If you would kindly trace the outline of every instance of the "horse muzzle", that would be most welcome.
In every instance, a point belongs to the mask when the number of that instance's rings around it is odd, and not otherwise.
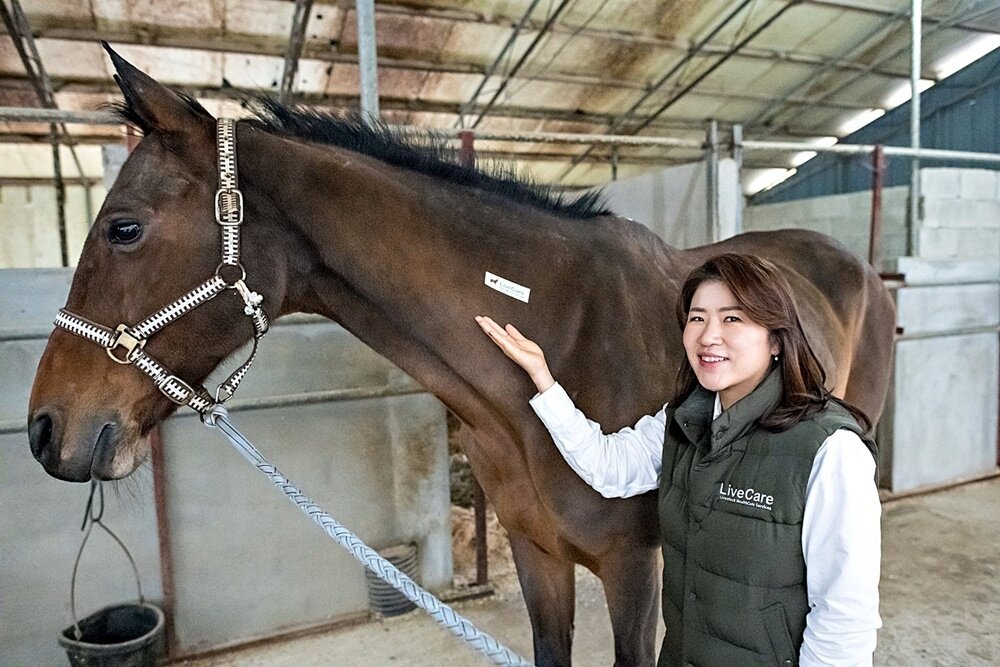
[[[58,479],[73,482],[86,482],[92,479],[101,480],[119,479],[130,474],[141,461],[135,456],[136,448],[128,446],[128,439],[117,419],[96,419],[80,429],[68,429],[65,417],[59,410],[51,407],[44,407],[35,411],[29,418],[28,431],[31,452],[42,465],[48,474]]]

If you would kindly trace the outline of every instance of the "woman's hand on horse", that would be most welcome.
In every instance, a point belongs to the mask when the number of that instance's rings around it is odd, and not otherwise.
[[[525,337],[511,324],[502,327],[489,317],[478,315],[475,319],[482,329],[501,350],[509,358],[526,371],[540,393],[545,391],[556,383],[550,372],[541,349],[537,344]]]

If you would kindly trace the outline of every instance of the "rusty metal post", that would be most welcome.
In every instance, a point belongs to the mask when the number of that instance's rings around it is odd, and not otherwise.
[[[154,500],[160,567],[161,584],[163,595],[161,607],[164,614],[167,657],[175,656],[179,649],[175,628],[174,604],[175,600],[175,583],[171,544],[171,535],[168,508],[168,498],[162,438],[162,425],[156,425],[149,433],[151,466],[154,492]],[[141,140],[131,125],[126,125],[125,145],[130,154]]]
[[[53,123],[50,126],[50,141],[52,152],[52,156],[54,180],[54,186],[56,198],[57,228],[60,250],[60,266],[69,267],[69,254],[66,215],[66,193],[60,153],[60,136],[57,124]],[[83,187],[87,187],[86,182]]]
[[[473,131],[469,130],[463,130],[458,134],[461,142],[460,157],[461,164],[466,167],[471,168],[475,168],[475,150],[474,146],[475,136]]]
[[[476,559],[477,569],[476,584],[482,586],[489,584],[488,565],[488,555],[486,509],[486,503],[485,494],[481,486],[473,475],[474,484],[473,488],[475,525],[476,533]]]
[[[489,582],[488,571],[488,558],[486,508],[486,501],[484,492],[477,479],[473,475],[473,498],[475,525],[477,573],[476,581],[477,585],[485,585]],[[463,130],[458,134],[461,141],[460,160],[462,165],[471,169],[475,167],[475,151],[474,146],[475,136],[473,131]]]
[[[149,432],[151,455],[151,461],[160,563],[161,583],[163,594],[162,608],[165,619],[165,631],[167,647],[167,657],[177,655],[178,646],[175,628],[174,604],[175,598],[174,574],[172,556],[169,518],[167,505],[168,499],[162,438],[162,427],[158,425]]]
[[[870,265],[879,272],[882,256],[882,202],[884,175],[886,168],[886,161],[882,144],[877,144],[872,153],[872,197],[870,231],[868,260]]]

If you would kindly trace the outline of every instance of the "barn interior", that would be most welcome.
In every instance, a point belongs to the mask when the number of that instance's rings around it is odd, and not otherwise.
[[[56,638],[73,620],[69,590],[81,615],[137,595],[128,562],[115,541],[95,532],[71,581],[89,487],[50,479],[29,453],[25,418],[33,377],[89,231],[124,161],[142,136],[107,108],[121,97],[103,41],[155,80],[188,93],[214,116],[247,117],[246,97],[265,94],[290,104],[382,122],[394,131],[447,144],[456,159],[497,164],[570,196],[600,190],[612,211],[646,226],[672,247],[693,248],[745,233],[797,228],[830,234],[880,274],[896,303],[896,330],[889,396],[877,432],[883,517],[882,628],[876,664],[996,664],[1000,659],[999,534],[993,519],[1000,495],[1000,8],[994,0],[330,0],[3,0],[0,49],[0,499],[8,518],[0,524],[0,664],[57,664],[66,658]],[[373,585],[361,566],[300,517],[212,432],[182,410],[151,433],[153,457],[134,477],[106,487],[107,518],[137,566],[143,596],[167,611],[160,658],[178,664],[472,664],[475,656],[416,613],[392,619],[373,603]],[[231,410],[243,429],[313,498],[378,550],[415,547],[412,575],[526,656],[531,654],[531,635],[502,532],[480,491],[456,510],[456,479],[468,479],[447,410],[430,392],[333,321],[296,314],[276,323]],[[607,664],[614,659],[600,582],[580,569],[577,664]],[[238,358],[214,374],[221,379],[240,364]]]

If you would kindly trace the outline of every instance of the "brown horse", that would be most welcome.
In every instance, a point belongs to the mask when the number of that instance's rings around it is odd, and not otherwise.
[[[877,275],[829,237],[801,231],[750,234],[688,252],[671,248],[643,227],[599,210],[592,201],[566,203],[524,183],[465,169],[359,124],[263,104],[258,119],[237,124],[239,177],[245,200],[242,258],[249,286],[262,294],[269,318],[301,311],[331,317],[418,380],[462,419],[468,460],[507,529],[534,633],[535,660],[541,665],[569,665],[574,618],[574,562],[584,565],[602,579],[613,626],[617,665],[652,665],[660,583],[654,494],[619,500],[603,499],[570,471],[526,403],[534,391],[528,381],[479,330],[473,318],[481,312],[514,323],[544,347],[553,371],[585,412],[613,430],[661,407],[683,356],[673,308],[684,274],[708,257],[727,250],[765,255],[783,269],[792,283],[810,339],[827,368],[836,391],[877,419],[886,393],[894,324],[893,306]],[[164,88],[111,52],[125,100],[123,115],[145,133],[105,200],[83,249],[66,308],[105,326],[136,322],[212,275],[218,261],[219,231],[212,214],[217,177],[214,119],[197,104]],[[73,482],[127,476],[148,455],[144,434],[176,409],[136,368],[114,364],[97,345],[56,329],[41,359],[31,398],[29,428],[31,450],[51,475]],[[241,299],[229,291],[154,335],[145,349],[185,381],[200,382],[253,332],[240,318]],[[486,271],[531,289],[526,302],[486,286]]]

